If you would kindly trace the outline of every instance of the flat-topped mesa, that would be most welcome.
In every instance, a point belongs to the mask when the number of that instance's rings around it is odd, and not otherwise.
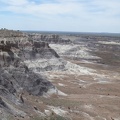
[[[25,60],[41,59],[42,58],[49,59],[55,57],[59,58],[59,55],[52,49],[51,48],[47,42],[35,41],[34,39],[32,42],[28,42],[24,43],[24,47],[23,50],[24,54],[19,54],[21,55],[21,59],[22,58]]]
[[[14,48],[18,48],[20,43],[23,41],[24,41],[24,42],[28,40],[28,38],[27,34],[23,33],[19,31],[8,30],[6,29],[1,29],[0,32],[0,50],[5,51],[11,51],[9,50],[13,47]]]
[[[60,35],[52,34],[46,34],[48,35],[39,34],[35,33],[37,34],[29,34],[29,37],[33,39],[38,41],[42,41],[50,43],[54,43],[58,44],[56,43],[63,44],[68,44],[73,42],[69,39],[65,39],[64,37],[64,39],[59,36]]]
[[[22,32],[18,31],[20,30],[15,31],[6,29],[0,29],[0,37],[6,38],[11,37],[26,37],[26,34]]]

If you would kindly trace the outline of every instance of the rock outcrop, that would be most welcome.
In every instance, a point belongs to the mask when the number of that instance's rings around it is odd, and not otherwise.
[[[33,72],[35,71],[30,70],[27,65],[24,61],[29,60],[33,60],[43,58],[47,59],[52,58],[54,57],[59,58],[59,56],[54,50],[50,48],[48,43],[37,41],[29,40],[29,38],[28,36],[17,31],[18,32],[6,30],[0,30],[0,40],[0,110],[5,108],[6,111],[6,108],[9,112],[9,107],[7,107],[7,104],[3,101],[1,97],[2,97],[7,100],[9,100],[10,103],[15,104],[19,104],[24,103],[24,101],[22,97],[18,97],[18,94],[25,91],[29,94],[39,96],[37,95],[42,95],[50,89],[55,87],[44,77],[45,76],[35,73]],[[2,34],[4,33],[4,39],[2,35]],[[14,113],[12,112],[11,112],[12,114]]]
[[[53,34],[44,34],[46,35],[42,34],[36,34],[38,33],[34,34],[30,33],[32,34],[29,34],[29,37],[32,39],[39,41],[44,41],[42,42],[46,41],[44,42],[59,44],[57,43],[62,44],[69,44],[73,42],[71,40],[66,38],[65,40],[65,38],[61,38],[59,35]]]

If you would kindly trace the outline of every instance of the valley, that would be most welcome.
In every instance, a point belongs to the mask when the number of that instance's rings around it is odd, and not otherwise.
[[[80,33],[59,34],[47,33],[25,32],[5,30],[0,30],[0,97],[0,120],[53,120],[116,120],[120,120],[120,37],[116,35],[92,34],[84,33],[78,34]]]

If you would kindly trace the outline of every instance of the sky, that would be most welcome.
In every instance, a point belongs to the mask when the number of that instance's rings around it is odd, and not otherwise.
[[[0,0],[0,28],[4,28],[18,30],[27,30],[48,31],[61,31],[80,32],[103,32],[116,33],[120,33],[120,0]]]

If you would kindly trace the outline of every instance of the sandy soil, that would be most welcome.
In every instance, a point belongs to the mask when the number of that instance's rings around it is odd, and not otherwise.
[[[66,66],[69,68],[67,72],[61,71],[53,71],[47,72],[47,76],[58,89],[68,95],[66,96],[61,96],[63,95],[56,97],[50,97],[49,100],[45,99],[46,98],[43,99],[44,103],[53,106],[62,108],[69,113],[70,117],[74,120],[120,120],[120,69],[118,64],[118,66],[110,65],[109,62],[104,64],[102,63],[98,63],[94,61],[90,60],[91,58],[83,60],[83,59],[76,60],[71,57],[68,58],[66,54],[64,54],[70,50],[70,45],[65,47],[60,50],[61,45],[51,45],[51,47],[55,48],[58,52],[63,58],[67,57],[67,59],[66,60],[70,62],[71,66]],[[82,54],[82,58],[83,58],[87,57],[85,55],[89,56],[92,55],[87,53],[89,52],[84,49],[80,48],[87,54],[77,53],[80,55]],[[99,56],[95,56],[95,58],[99,58]],[[80,68],[80,71],[76,70]],[[108,48],[107,43],[105,43]],[[105,59],[104,57],[100,59]],[[71,47],[72,50],[74,48],[72,47]],[[115,45],[114,41],[113,44]],[[112,54],[112,51],[108,51],[111,52]],[[109,43],[112,44],[112,42]],[[84,54],[85,57],[83,57]],[[86,71],[83,70],[85,69]]]

